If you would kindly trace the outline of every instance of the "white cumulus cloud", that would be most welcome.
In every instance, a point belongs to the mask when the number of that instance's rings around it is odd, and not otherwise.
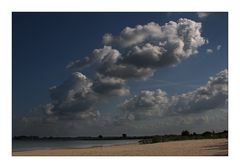
[[[177,22],[171,21],[161,26],[157,23],[151,22],[145,25],[138,25],[133,28],[127,27],[116,37],[108,33],[103,36],[104,48],[94,50],[92,55],[81,60],[77,60],[70,63],[66,68],[73,70],[80,70],[87,65],[92,64],[98,64],[97,73],[105,76],[126,79],[134,78],[141,79],[145,79],[153,75],[156,69],[166,66],[173,66],[179,63],[185,59],[189,58],[193,55],[198,53],[198,48],[207,43],[207,41],[201,34],[202,24],[186,18],[180,18]]]
[[[149,117],[159,117],[175,115],[183,115],[193,113],[199,113],[208,110],[228,105],[227,104],[228,96],[228,71],[229,70],[225,69],[214,76],[209,78],[209,80],[206,85],[199,88],[191,92],[173,96],[168,96],[167,93],[159,89],[154,91],[143,91],[138,95],[125,101],[120,107],[128,115],[130,115],[136,119],[145,119]]]

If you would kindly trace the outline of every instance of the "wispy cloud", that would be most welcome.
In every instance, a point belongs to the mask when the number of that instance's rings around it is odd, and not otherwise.
[[[213,53],[213,49],[207,49],[206,52],[208,54],[212,54]]]
[[[196,88],[200,86],[199,81],[187,80],[189,81],[178,81],[180,82],[173,81],[169,81],[157,79],[151,78],[152,79],[148,79],[148,81],[152,81],[153,82],[149,82],[148,85],[149,88],[160,87],[169,86],[175,88],[173,87],[178,88]]]
[[[209,12],[197,12],[197,16],[201,19],[207,18],[210,14]]]
[[[222,46],[221,45],[217,45],[216,49],[217,49],[218,52],[220,50]]]

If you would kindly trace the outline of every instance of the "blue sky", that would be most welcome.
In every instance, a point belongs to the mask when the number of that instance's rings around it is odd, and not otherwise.
[[[142,90],[146,90],[153,91],[157,89],[163,90],[170,96],[179,95],[193,91],[204,85],[209,81],[209,77],[214,76],[221,71],[228,68],[228,17],[227,13],[208,13],[206,17],[201,17],[196,13],[149,13],[144,13],[13,13],[13,80],[13,117],[19,120],[31,116],[32,110],[40,105],[44,105],[52,102],[49,92],[49,88],[53,86],[58,86],[68,79],[72,72],[66,69],[67,64],[75,60],[81,60],[90,55],[94,49],[103,47],[103,35],[107,33],[111,33],[113,37],[117,37],[122,30],[127,27],[134,27],[137,25],[145,25],[151,22],[157,23],[161,26],[170,21],[176,22],[181,18],[186,18],[202,24],[201,31],[201,35],[207,42],[197,48],[199,54],[194,54],[190,57],[173,66],[167,66],[156,68],[154,75],[144,80],[135,79],[123,80],[127,83],[123,86],[129,89],[130,94],[123,96],[115,96],[100,103],[94,109],[101,112],[101,116],[106,114],[111,117],[112,113],[116,116],[119,110],[118,106],[135,95],[139,95]],[[95,80],[96,71],[93,65],[88,68],[81,69],[81,73],[91,80]],[[30,134],[35,130],[28,129],[29,125],[23,129],[13,130],[17,134]],[[63,132],[59,133],[52,132],[44,134],[44,130],[38,129],[39,135],[45,135],[49,134],[58,135],[68,135]],[[146,128],[142,129],[138,127],[140,130],[132,129],[132,134],[145,134]],[[121,128],[107,132],[105,134],[111,134],[117,130],[120,133],[123,128],[127,128],[129,124],[120,126]],[[152,120],[147,119],[131,125],[145,125]],[[80,126],[76,126],[70,135],[76,135],[76,132]],[[220,129],[227,129],[227,117],[224,124]],[[196,130],[202,130],[212,126],[207,123],[208,127],[196,128]],[[170,130],[177,132],[173,125]],[[91,130],[92,126],[85,126],[85,128]],[[65,123],[61,121],[57,125],[64,125]],[[214,112],[210,112],[210,116],[215,116]],[[115,127],[112,121],[110,121],[111,127]],[[155,128],[151,133],[156,133],[158,132]],[[103,128],[108,127],[101,122]],[[216,122],[215,129],[220,125]],[[17,126],[20,122],[13,123]],[[193,123],[189,129],[193,128],[194,122]],[[94,135],[97,133],[89,131]],[[212,52],[207,52],[208,48]],[[120,119],[115,117],[114,120]],[[205,112],[204,116],[208,116]],[[123,50],[119,49],[120,53]]]

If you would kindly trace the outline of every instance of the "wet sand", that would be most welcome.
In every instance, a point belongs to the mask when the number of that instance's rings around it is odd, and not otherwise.
[[[12,152],[13,156],[228,156],[228,139],[205,139],[203,140],[194,140],[176,141],[159,143],[149,144],[133,144],[113,146],[103,147],[96,147],[81,149],[60,149],[38,150],[26,151],[16,152]]]

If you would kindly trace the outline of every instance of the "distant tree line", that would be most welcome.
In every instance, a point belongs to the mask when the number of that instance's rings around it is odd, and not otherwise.
[[[208,131],[204,132],[200,134],[194,133],[196,132],[190,133],[189,131],[185,130],[183,130],[180,135],[174,135],[176,134],[168,135],[163,135],[143,136],[127,136],[127,134],[122,134],[122,136],[107,136],[99,135],[95,137],[88,136],[76,137],[55,137],[49,136],[49,137],[29,136],[15,136],[14,135],[13,140],[27,140],[31,141],[42,140],[87,140],[117,140],[132,139],[138,139],[140,144],[151,143],[163,142],[172,141],[182,140],[201,139],[213,139],[224,138],[228,138],[228,131],[226,130],[221,132],[215,133],[213,130],[212,132]]]
[[[215,139],[224,138],[228,138],[228,132],[229,131],[225,130],[221,132],[215,133],[213,130],[212,132],[208,131],[204,132],[200,134],[194,133],[196,132],[190,133],[189,131],[185,130],[184,129],[181,133],[181,135],[165,135],[161,136],[157,135],[151,138],[147,139],[143,139],[138,142],[141,144],[151,143],[166,142],[171,141],[186,140],[203,139]]]
[[[15,136],[14,135],[13,140],[114,140],[131,139],[139,139],[146,138],[150,138],[153,136],[126,136],[128,135],[124,133],[124,134],[121,135],[123,136],[108,136],[104,137],[103,135],[99,135],[96,137],[87,136],[71,137],[54,137],[50,136],[46,137],[32,136]]]

